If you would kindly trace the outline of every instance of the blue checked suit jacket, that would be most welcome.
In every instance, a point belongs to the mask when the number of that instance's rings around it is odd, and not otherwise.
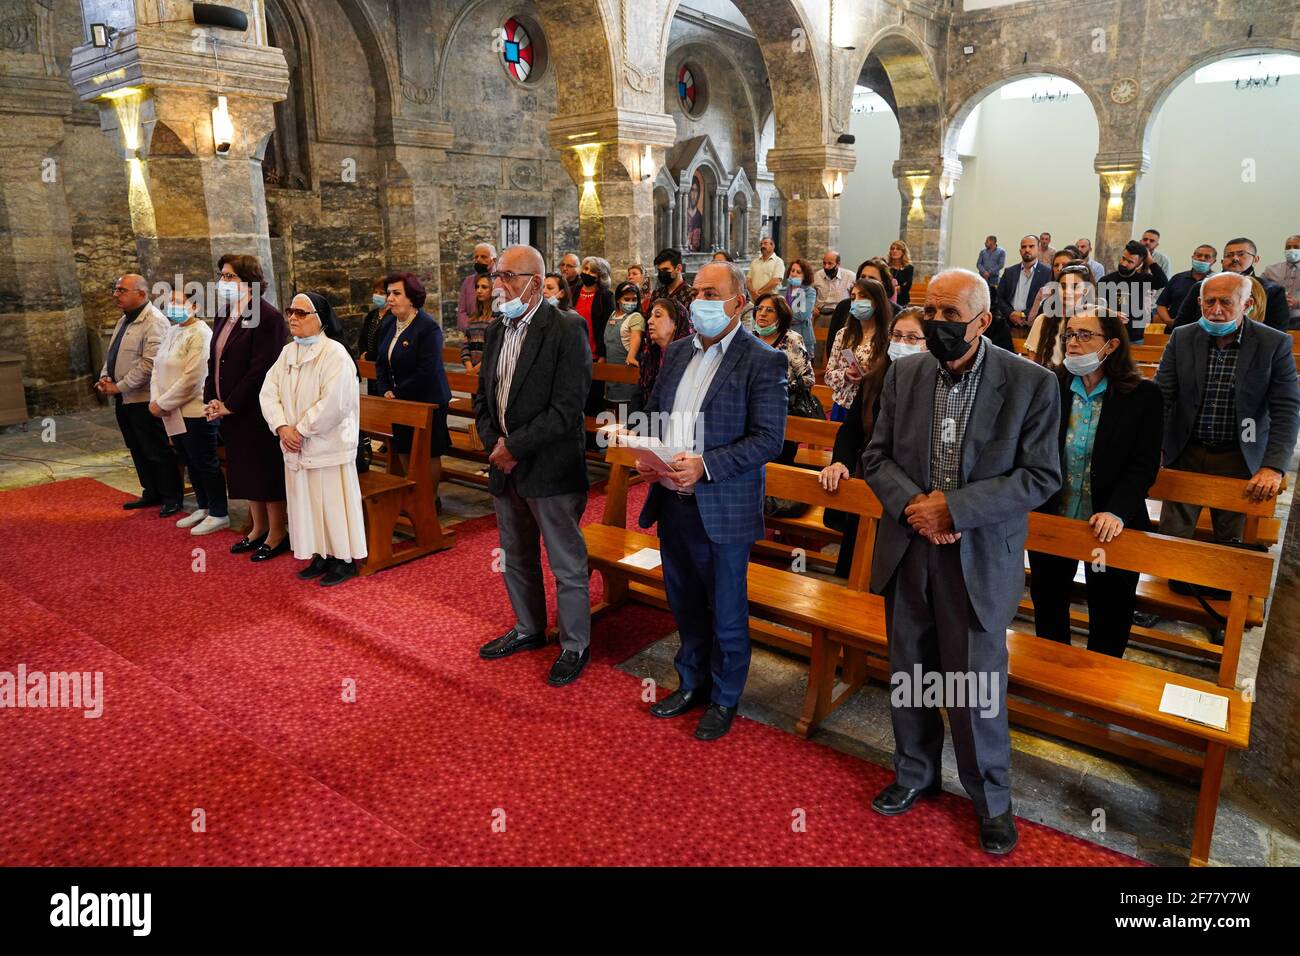
[[[764,536],[765,465],[776,458],[782,450],[788,406],[786,353],[770,348],[741,326],[730,344],[702,402],[699,441],[708,475],[694,486],[702,521],[710,540],[717,544],[752,543]],[[670,343],[645,413],[671,412],[680,380],[696,351],[693,336]],[[657,483],[653,484],[639,518],[640,527],[648,528],[657,521],[663,496],[673,493]]]

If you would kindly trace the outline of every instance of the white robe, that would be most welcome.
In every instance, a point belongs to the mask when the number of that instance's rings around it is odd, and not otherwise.
[[[291,341],[266,375],[260,397],[263,414],[272,432],[284,425],[293,425],[304,439],[301,451],[294,453],[281,446],[285,459],[288,530],[295,558],[310,559],[314,554],[357,561],[367,555],[364,515],[355,461],[359,430],[359,384],[354,363],[342,345],[321,335],[317,342],[305,347]]]

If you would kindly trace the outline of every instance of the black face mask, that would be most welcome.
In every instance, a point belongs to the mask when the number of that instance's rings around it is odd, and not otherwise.
[[[965,337],[969,323],[961,323],[926,320],[924,324],[924,333],[928,350],[941,362],[953,362],[963,357],[969,349],[971,344]]]
[[[671,286],[675,280],[675,272],[670,270],[657,269],[660,284],[666,287]]]
[[[828,279],[833,280],[837,277],[838,271],[838,266],[830,268],[824,269],[825,274]]]
[[[590,287],[595,285],[598,277],[595,275],[585,273],[580,275],[580,280],[584,286]]]
[[[473,266],[475,272],[479,275],[486,275],[489,270],[489,266],[483,263],[475,262]]]

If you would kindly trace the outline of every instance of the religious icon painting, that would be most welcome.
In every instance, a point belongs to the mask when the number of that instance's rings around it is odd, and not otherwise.
[[[503,47],[501,53],[502,63],[509,74],[518,82],[526,82],[533,71],[534,53],[534,45],[528,31],[517,18],[511,17],[504,25]]]

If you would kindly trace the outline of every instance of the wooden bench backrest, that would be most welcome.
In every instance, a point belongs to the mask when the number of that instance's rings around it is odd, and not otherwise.
[[[474,373],[447,371],[446,376],[450,387],[453,392],[461,392],[472,394],[477,392],[478,376]]]
[[[444,345],[442,356],[444,364],[461,365],[461,351],[459,346],[455,345]]]
[[[1257,517],[1271,517],[1275,512],[1277,499],[1256,502],[1245,495],[1244,490],[1249,480],[1243,479],[1161,468],[1153,485],[1146,496],[1154,500],[1178,502],[1209,507]],[[1282,488],[1286,488],[1286,480],[1284,476]]]
[[[378,377],[375,362],[362,358],[360,358],[355,361],[360,378],[372,380]]]
[[[362,395],[360,399],[360,432],[392,438],[394,424],[413,428],[412,442],[409,455],[410,465],[409,477],[418,484],[428,481],[430,488],[432,478],[430,448],[432,419],[436,404],[389,399],[376,396]],[[391,455],[389,465],[390,472],[397,475],[402,467],[398,455]]]
[[[785,440],[820,448],[832,448],[841,423],[818,419],[788,416],[786,422]]]
[[[601,362],[592,364],[592,380],[612,383],[635,384],[639,382],[639,369],[620,363]]]

